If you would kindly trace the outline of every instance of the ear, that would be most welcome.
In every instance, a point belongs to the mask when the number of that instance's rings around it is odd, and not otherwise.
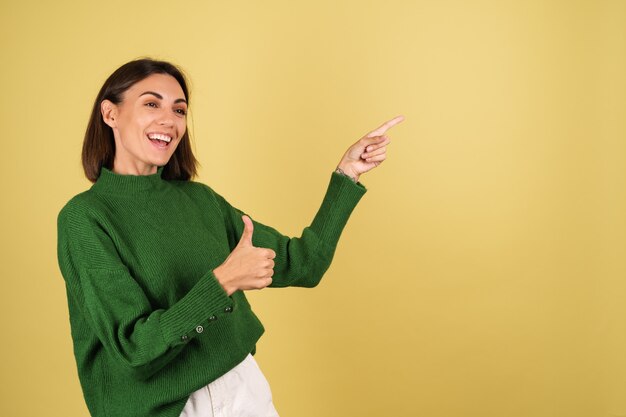
[[[116,104],[107,99],[106,99],[101,102],[101,112],[103,120],[106,124],[112,128],[117,127],[117,121],[116,121],[118,114],[118,108]]]

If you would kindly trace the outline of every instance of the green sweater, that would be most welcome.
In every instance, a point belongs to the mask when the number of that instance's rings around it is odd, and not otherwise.
[[[195,181],[167,180],[161,178],[162,166],[152,175],[119,175],[103,167],[97,181],[87,190],[73,197],[60,211],[58,217],[58,263],[66,285],[71,331],[78,373],[87,406],[94,417],[125,417],[129,416],[178,417],[191,393],[221,376],[255,351],[255,344],[265,330],[252,310],[243,291],[237,291],[229,297],[211,272],[223,262],[237,244],[243,230],[242,211],[232,206],[209,186]],[[253,245],[273,249],[276,253],[272,287],[315,287],[331,263],[341,233],[352,211],[367,189],[363,185],[333,172],[323,201],[311,224],[304,229],[301,237],[290,238],[254,220]]]

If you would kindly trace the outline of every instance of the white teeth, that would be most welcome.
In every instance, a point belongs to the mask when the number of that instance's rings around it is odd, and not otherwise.
[[[151,139],[155,139],[167,142],[168,143],[173,139],[169,136],[155,133],[148,134],[148,136]]]

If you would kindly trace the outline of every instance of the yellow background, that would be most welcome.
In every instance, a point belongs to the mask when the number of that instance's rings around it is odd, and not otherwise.
[[[2,74],[0,81],[2,222],[0,323],[1,333],[0,416],[87,416],[72,352],[65,289],[56,261],[56,215],[68,199],[90,186],[79,165],[82,140],[92,102],[106,77],[126,61],[146,55],[180,64],[191,77],[192,132],[195,152],[202,165],[199,180],[212,186],[233,204],[286,234],[299,235],[319,207],[331,173],[348,145],[399,113],[407,119],[390,131],[389,160],[361,178],[368,190],[346,227],[330,269],[318,289],[269,289],[248,294],[267,331],[258,346],[257,360],[269,380],[280,416],[578,417],[626,416],[626,1],[296,1],[2,1],[0,23]]]

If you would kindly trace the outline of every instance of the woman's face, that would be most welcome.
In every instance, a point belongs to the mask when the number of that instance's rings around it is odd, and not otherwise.
[[[104,121],[113,129],[116,147],[113,171],[121,174],[144,175],[156,173],[157,167],[166,165],[176,148],[186,130],[186,122],[187,104],[183,90],[175,78],[167,74],[154,74],[136,83],[124,92],[122,102],[116,105],[107,99],[103,101],[101,107]]]

